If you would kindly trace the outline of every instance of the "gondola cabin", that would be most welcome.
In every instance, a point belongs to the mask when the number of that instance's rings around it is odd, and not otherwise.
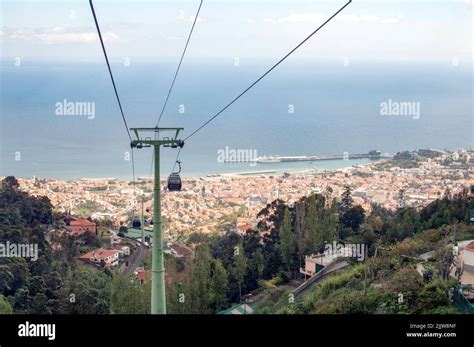
[[[168,191],[173,192],[181,191],[182,186],[182,182],[179,173],[172,173],[168,178],[167,185]]]
[[[180,177],[181,167],[181,161],[177,160],[176,163],[179,167],[179,171],[175,172],[172,172],[168,178],[167,185],[168,191],[171,192],[176,192],[181,191],[182,186],[182,182]]]
[[[139,229],[141,226],[141,222],[139,218],[138,217],[134,217],[132,221],[132,228]]]

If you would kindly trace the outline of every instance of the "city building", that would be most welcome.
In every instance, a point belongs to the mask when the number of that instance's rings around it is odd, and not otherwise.
[[[119,258],[121,259],[126,256],[129,256],[130,254],[130,247],[125,245],[117,244],[116,243],[113,247],[113,249],[118,251],[119,253]]]
[[[118,265],[120,251],[116,250],[109,250],[101,248],[96,250],[92,251],[80,256],[79,259],[86,262],[96,265],[104,267],[109,267]]]
[[[463,252],[463,270],[472,273],[474,276],[474,241],[464,247]]]
[[[94,234],[96,234],[96,224],[86,219],[82,219],[72,218],[67,222],[66,226],[67,225],[66,229],[69,230],[70,235],[75,236],[79,236],[85,233],[86,232],[90,232]]]

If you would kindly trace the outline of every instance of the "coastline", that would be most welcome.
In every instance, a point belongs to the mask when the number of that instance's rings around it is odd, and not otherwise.
[[[278,199],[292,203],[306,196],[328,192],[334,196],[340,196],[348,186],[353,190],[353,200],[368,212],[374,204],[389,210],[396,210],[400,205],[400,192],[404,191],[406,195],[405,206],[418,207],[426,205],[443,195],[447,189],[452,192],[459,192],[473,182],[471,178],[474,171],[474,151],[458,150],[460,151],[433,158],[418,158],[416,153],[402,153],[398,159],[369,161],[355,165],[354,161],[345,161],[343,166],[335,169],[309,168],[290,170],[286,167],[275,173],[264,174],[254,168],[253,172],[246,171],[248,175],[241,175],[242,171],[208,176],[183,176],[183,187],[181,192],[168,192],[166,188],[166,177],[162,177],[161,183],[162,195],[162,216],[171,221],[167,229],[171,240],[189,232],[209,233],[218,230],[223,219],[227,220],[243,209],[244,213],[238,219],[238,226],[254,225],[258,222],[255,216],[269,203]],[[74,180],[18,178],[21,189],[34,196],[47,196],[57,211],[85,216],[113,215],[113,223],[117,225],[130,222],[131,215],[140,215],[142,197],[144,202],[144,208],[151,211],[153,198],[153,181],[149,178],[144,177],[134,185],[132,181],[108,177],[100,178],[82,178]],[[409,154],[412,159],[402,159]],[[146,218],[151,216],[148,212]]]
[[[368,160],[351,159],[347,160],[334,160],[335,167],[331,167],[327,165],[323,167],[312,164],[312,167],[303,167],[294,163],[274,164],[257,164],[257,166],[249,166],[238,169],[229,171],[223,170],[216,172],[203,172],[186,174],[186,172],[182,173],[181,176],[183,181],[194,181],[202,178],[229,177],[257,177],[262,175],[267,176],[280,176],[286,173],[295,174],[303,174],[327,172],[335,172],[343,170],[347,171],[356,168],[361,168],[374,165],[375,164],[392,160],[393,159]],[[134,183],[131,174],[114,176],[84,176],[71,178],[48,176],[40,176],[36,175],[26,176],[11,174],[6,175],[0,175],[0,180],[7,176],[15,176],[16,178],[25,180],[35,178],[41,180],[52,180],[68,182],[87,181],[91,182],[95,181],[99,182],[110,181],[114,181],[122,183]],[[135,182],[146,181],[153,180],[152,176],[136,174]],[[168,173],[160,175],[162,181],[167,179]],[[342,163],[347,165],[338,165]],[[231,164],[222,164],[224,166]]]
[[[245,169],[233,171],[224,171],[213,173],[204,173],[200,174],[194,173],[181,175],[183,181],[195,181],[203,178],[206,179],[220,177],[245,177],[276,176],[280,176],[286,173],[293,174],[307,174],[327,172],[331,172],[350,171],[354,169],[368,167],[384,162],[390,161],[393,159],[385,159],[375,160],[365,163],[352,164],[361,160],[351,160],[344,160],[348,165],[335,168],[328,168],[313,166],[309,168],[301,168],[281,167],[270,169],[275,164],[264,164],[265,168],[258,168],[257,166],[249,167],[250,169]],[[33,175],[28,177],[24,176],[17,176],[13,174],[7,175],[0,175],[0,179],[10,176],[14,176],[18,179],[26,180],[35,178],[39,180],[51,180],[69,182],[85,181],[92,182],[98,182],[113,181],[123,183],[133,183],[133,179],[129,179],[121,175],[115,177],[97,176],[85,176],[74,178],[50,177]],[[136,175],[135,182],[148,181],[153,180],[153,176]],[[161,174],[161,181],[166,181],[168,174]]]

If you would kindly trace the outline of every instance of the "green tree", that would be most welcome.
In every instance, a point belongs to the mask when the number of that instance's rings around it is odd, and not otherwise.
[[[362,223],[364,222],[365,218],[365,211],[362,206],[358,205],[350,208],[343,213],[340,217],[340,223],[341,223],[343,227],[348,227],[355,231],[357,231]]]
[[[211,278],[210,282],[209,295],[210,306],[213,308],[214,312],[217,312],[223,309],[226,305],[227,301],[228,279],[227,273],[220,260],[214,260],[212,265]]]
[[[420,217],[417,211],[413,208],[406,208],[402,213],[401,221],[399,225],[400,235],[400,239],[404,239],[404,238],[412,236],[419,231],[421,226]]]
[[[206,244],[202,244],[197,247],[195,256],[193,260],[191,275],[190,294],[191,298],[191,313],[198,314],[212,313],[209,306],[209,296],[208,292],[210,284],[211,270],[211,257],[208,245]]]
[[[350,186],[346,184],[344,187],[344,192],[342,193],[341,200],[340,209],[340,213],[343,214],[350,209],[353,205],[352,190]]]
[[[405,207],[406,199],[406,193],[405,189],[401,188],[399,191],[399,208],[403,208]]]
[[[13,307],[12,307],[15,314],[23,314],[30,313],[30,300],[28,292],[28,290],[24,288],[19,288],[14,295],[14,298],[13,303],[14,301]]]
[[[70,314],[109,314],[111,273],[107,273],[107,269],[98,269],[85,264],[77,267],[73,271],[69,271],[65,278],[65,284],[59,292],[60,299],[60,309],[61,313]]]
[[[1,296],[0,294],[0,314],[12,314],[12,308],[9,303],[2,294]]]
[[[265,267],[265,261],[264,257],[259,250],[251,255],[248,262],[248,266],[247,273],[245,279],[246,287],[248,291],[251,291],[258,288],[259,284],[259,280],[262,279]]]
[[[293,233],[291,220],[292,218],[291,214],[288,209],[285,209],[283,221],[279,231],[280,241],[280,252],[282,259],[284,265],[290,277],[292,277],[292,274],[295,263],[295,258],[297,254],[297,247],[295,234]]]
[[[148,314],[150,311],[149,298],[151,293],[147,292],[148,286],[144,285],[140,285],[136,283],[132,283],[129,278],[119,273],[114,273],[111,284],[111,291],[110,310],[112,314]]]
[[[306,207],[304,203],[303,199],[301,199],[295,203],[295,230],[298,253],[299,266],[302,267],[304,259],[305,253],[305,232],[306,230],[305,226],[306,218]]]
[[[247,269],[247,259],[244,253],[243,248],[241,243],[235,248],[234,259],[234,264],[231,270],[233,276],[237,283],[239,292],[239,302],[241,301],[242,293],[242,284],[243,284]]]
[[[449,276],[451,267],[454,259],[454,256],[452,246],[445,246],[445,247],[438,249],[435,254],[435,258],[437,262],[437,266],[439,271],[442,278],[446,280]]]
[[[1,293],[5,294],[10,291],[12,290],[11,284],[14,278],[14,275],[10,269],[8,265],[0,265],[0,287]]]
[[[190,293],[189,282],[183,283],[168,283],[167,292],[166,290],[167,300],[167,312],[171,314],[184,314],[191,313],[191,308],[188,300],[191,296]]]

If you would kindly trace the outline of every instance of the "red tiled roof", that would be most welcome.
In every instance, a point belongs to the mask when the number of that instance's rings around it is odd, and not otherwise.
[[[74,230],[69,232],[70,235],[75,237],[78,236],[82,235],[88,232],[91,233],[91,231],[87,230]]]
[[[95,258],[99,260],[105,260],[105,259],[118,253],[118,251],[116,250],[108,250],[101,248],[100,249],[93,251],[87,253],[79,257],[79,259],[84,260],[90,260],[91,258]]]
[[[108,257],[113,256],[119,252],[116,250],[99,250],[94,253],[95,258],[100,259],[104,259]]]
[[[95,226],[95,223],[91,222],[87,220],[81,219],[77,220],[71,220],[70,222],[70,226]]]
[[[80,256],[79,258],[80,260],[89,261],[92,257],[93,259],[93,253],[95,252],[89,252],[85,254]]]
[[[174,250],[175,250],[178,255],[185,256],[190,255],[192,251],[187,248],[180,245],[174,244],[173,244],[169,247]]]
[[[472,242],[467,245],[465,245],[467,246],[463,249],[469,251],[474,252],[474,241]]]
[[[150,278],[151,273],[148,271],[139,271],[136,276],[137,280],[142,281],[142,280],[144,281]]]

